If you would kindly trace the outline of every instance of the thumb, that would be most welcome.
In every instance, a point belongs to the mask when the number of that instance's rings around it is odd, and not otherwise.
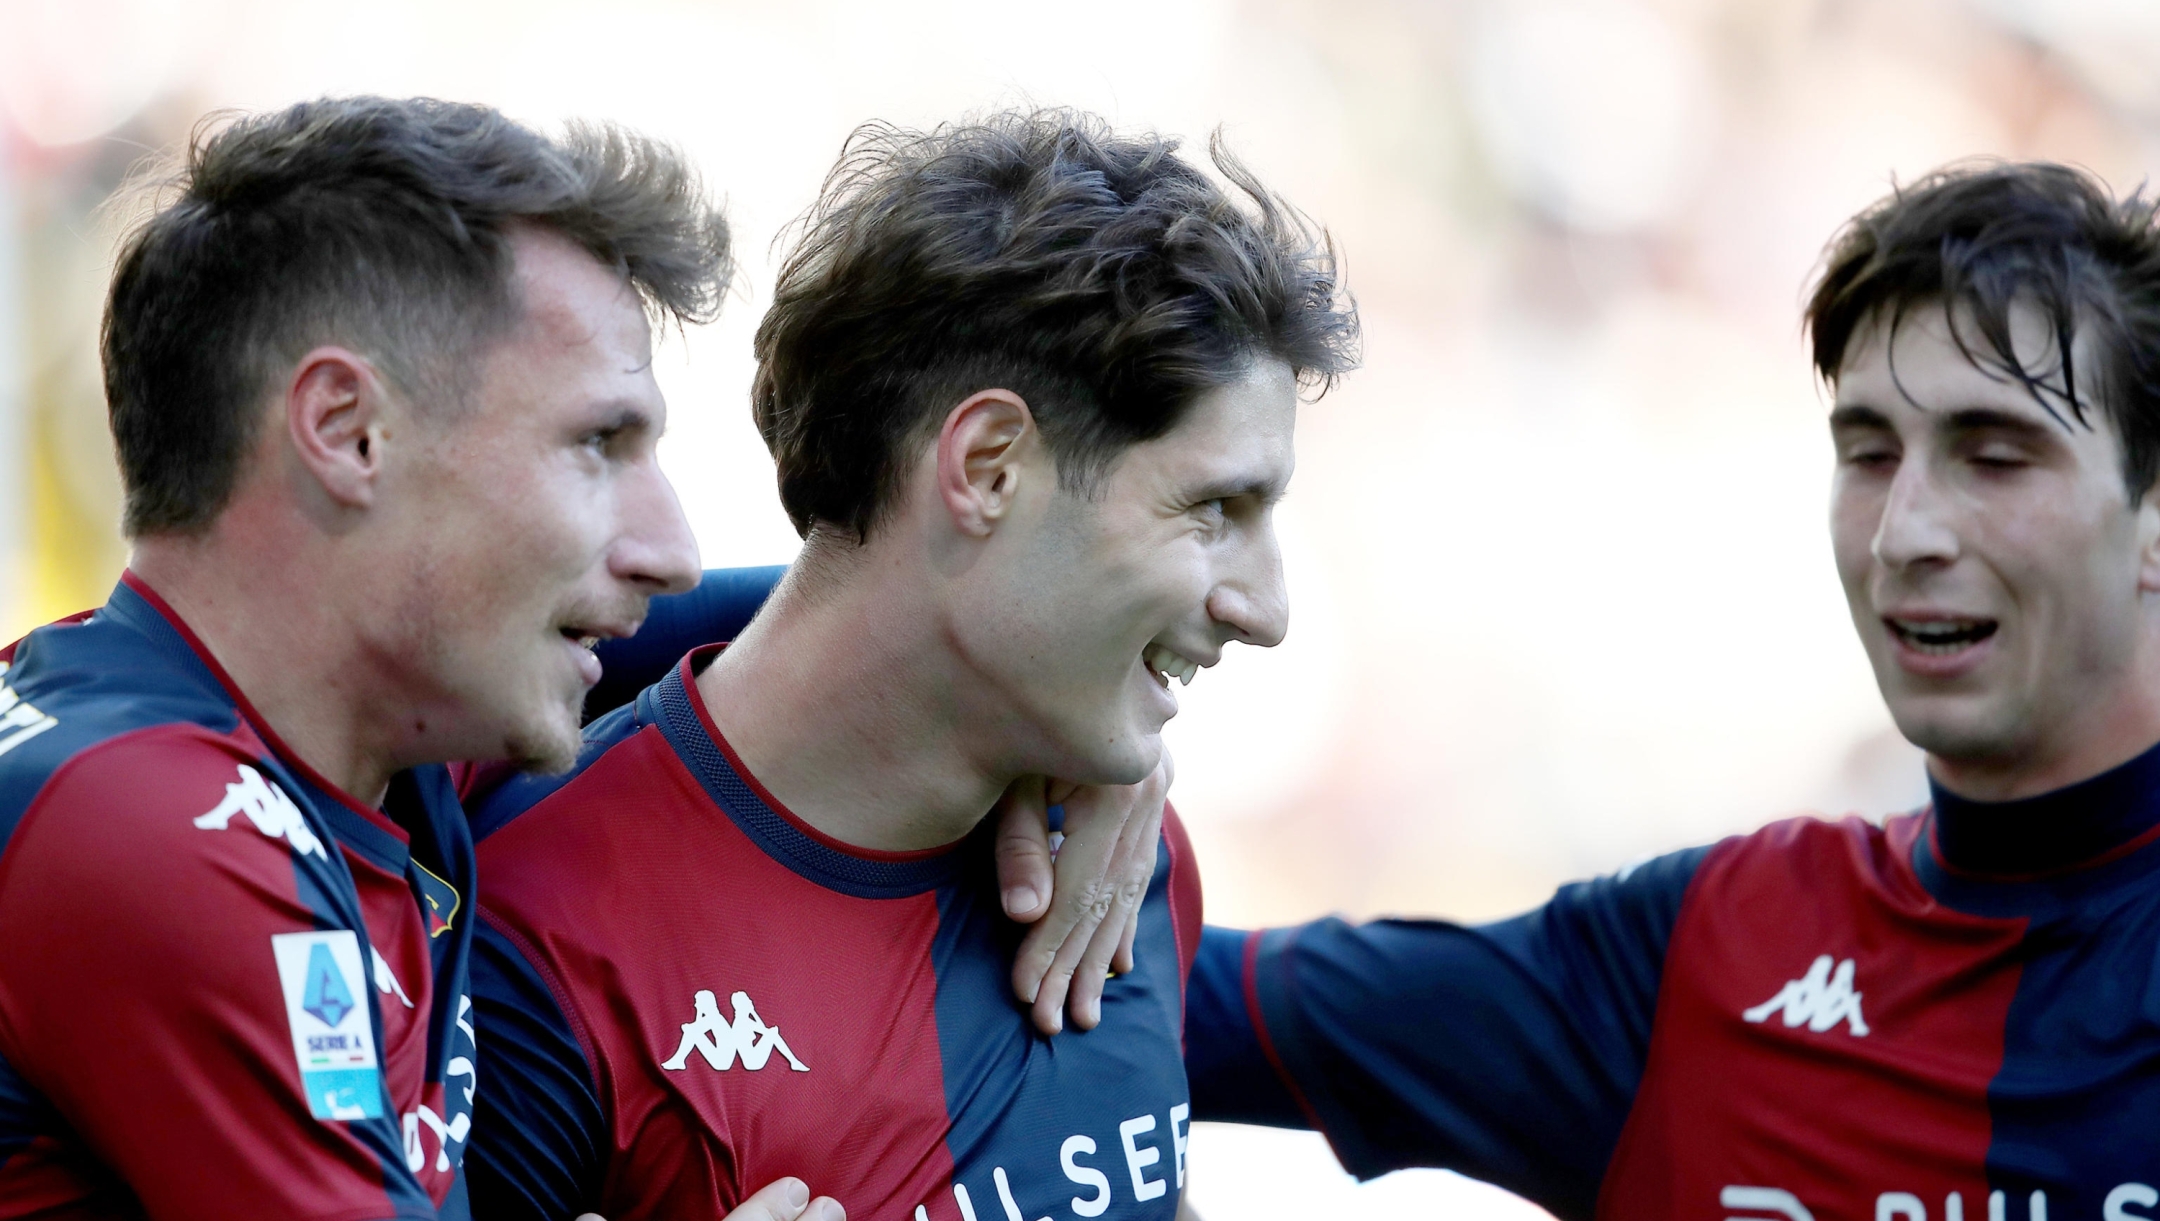
[[[845,1221],[844,1209],[828,1196],[810,1200],[807,1185],[799,1178],[787,1177],[776,1181],[753,1195],[728,1214],[725,1221]]]
[[[1042,777],[1024,777],[1014,782],[1000,800],[998,809],[999,821],[995,852],[1000,891],[1007,916],[1018,923],[1031,923],[1046,914],[1053,886],[1046,797]]]

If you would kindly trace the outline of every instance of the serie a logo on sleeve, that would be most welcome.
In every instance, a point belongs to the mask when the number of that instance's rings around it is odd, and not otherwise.
[[[272,941],[297,1062],[312,1115],[321,1120],[355,1120],[380,1118],[384,1113],[384,1089],[364,990],[371,978],[365,971],[357,935],[351,930],[273,934]]]

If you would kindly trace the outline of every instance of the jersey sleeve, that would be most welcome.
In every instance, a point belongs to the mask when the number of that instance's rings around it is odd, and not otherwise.
[[[1413,1166],[1450,1168],[1522,1194],[1563,1217],[1588,1217],[1644,1068],[1667,944],[1705,848],[1654,859],[1627,872],[1565,887],[1546,905],[1521,917],[1477,927],[1437,921],[1383,920],[1356,926],[1334,918],[1292,928],[1253,932],[1207,929],[1189,990],[1186,1043],[1196,1118],[1318,1127],[1348,1169],[1364,1179]]]
[[[286,1221],[437,1217],[433,1202],[408,1170],[400,1122],[384,1088],[367,945],[354,907],[326,899],[322,879],[345,868],[338,846],[318,832],[238,744],[192,726],[165,726],[109,740],[74,756],[43,782],[0,854],[0,1055],[158,1221],[248,1216]]]
[[[707,570],[696,588],[686,593],[653,598],[642,628],[628,639],[604,641],[595,649],[603,664],[603,677],[586,697],[586,719],[594,719],[632,700],[638,692],[662,678],[689,651],[702,645],[731,640],[749,623],[786,570],[785,565]]]
[[[475,1217],[488,1221],[564,1221],[597,1207],[606,1166],[607,1128],[591,1070],[574,1031],[545,980],[513,936],[484,915],[475,926],[473,994],[489,1080],[476,1099],[475,1124],[465,1163]]]

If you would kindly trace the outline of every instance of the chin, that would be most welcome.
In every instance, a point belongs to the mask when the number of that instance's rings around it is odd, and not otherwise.
[[[2026,751],[2032,743],[2020,719],[2002,710],[1943,706],[1950,701],[1926,700],[1892,708],[1893,720],[1902,736],[1929,755],[1953,764],[1993,768],[2014,760]]]
[[[1161,736],[1157,733],[1140,736],[1120,736],[1089,753],[1075,752],[1075,759],[1085,759],[1086,775],[1059,776],[1072,782],[1105,785],[1132,785],[1144,780],[1155,771],[1163,755]]]
[[[568,771],[576,762],[582,743],[576,710],[551,709],[549,715],[535,717],[517,728],[506,740],[505,755],[522,770],[551,775]]]

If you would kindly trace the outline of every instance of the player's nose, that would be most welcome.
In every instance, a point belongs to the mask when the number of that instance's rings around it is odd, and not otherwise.
[[[656,463],[648,462],[629,480],[620,503],[623,519],[610,559],[611,571],[617,578],[639,586],[649,595],[680,593],[695,587],[701,574],[699,550],[674,488]]]
[[[1260,647],[1274,647],[1286,637],[1289,619],[1289,604],[1279,548],[1271,528],[1240,553],[1235,562],[1211,590],[1206,607],[1211,618],[1228,631],[1229,637]]]

